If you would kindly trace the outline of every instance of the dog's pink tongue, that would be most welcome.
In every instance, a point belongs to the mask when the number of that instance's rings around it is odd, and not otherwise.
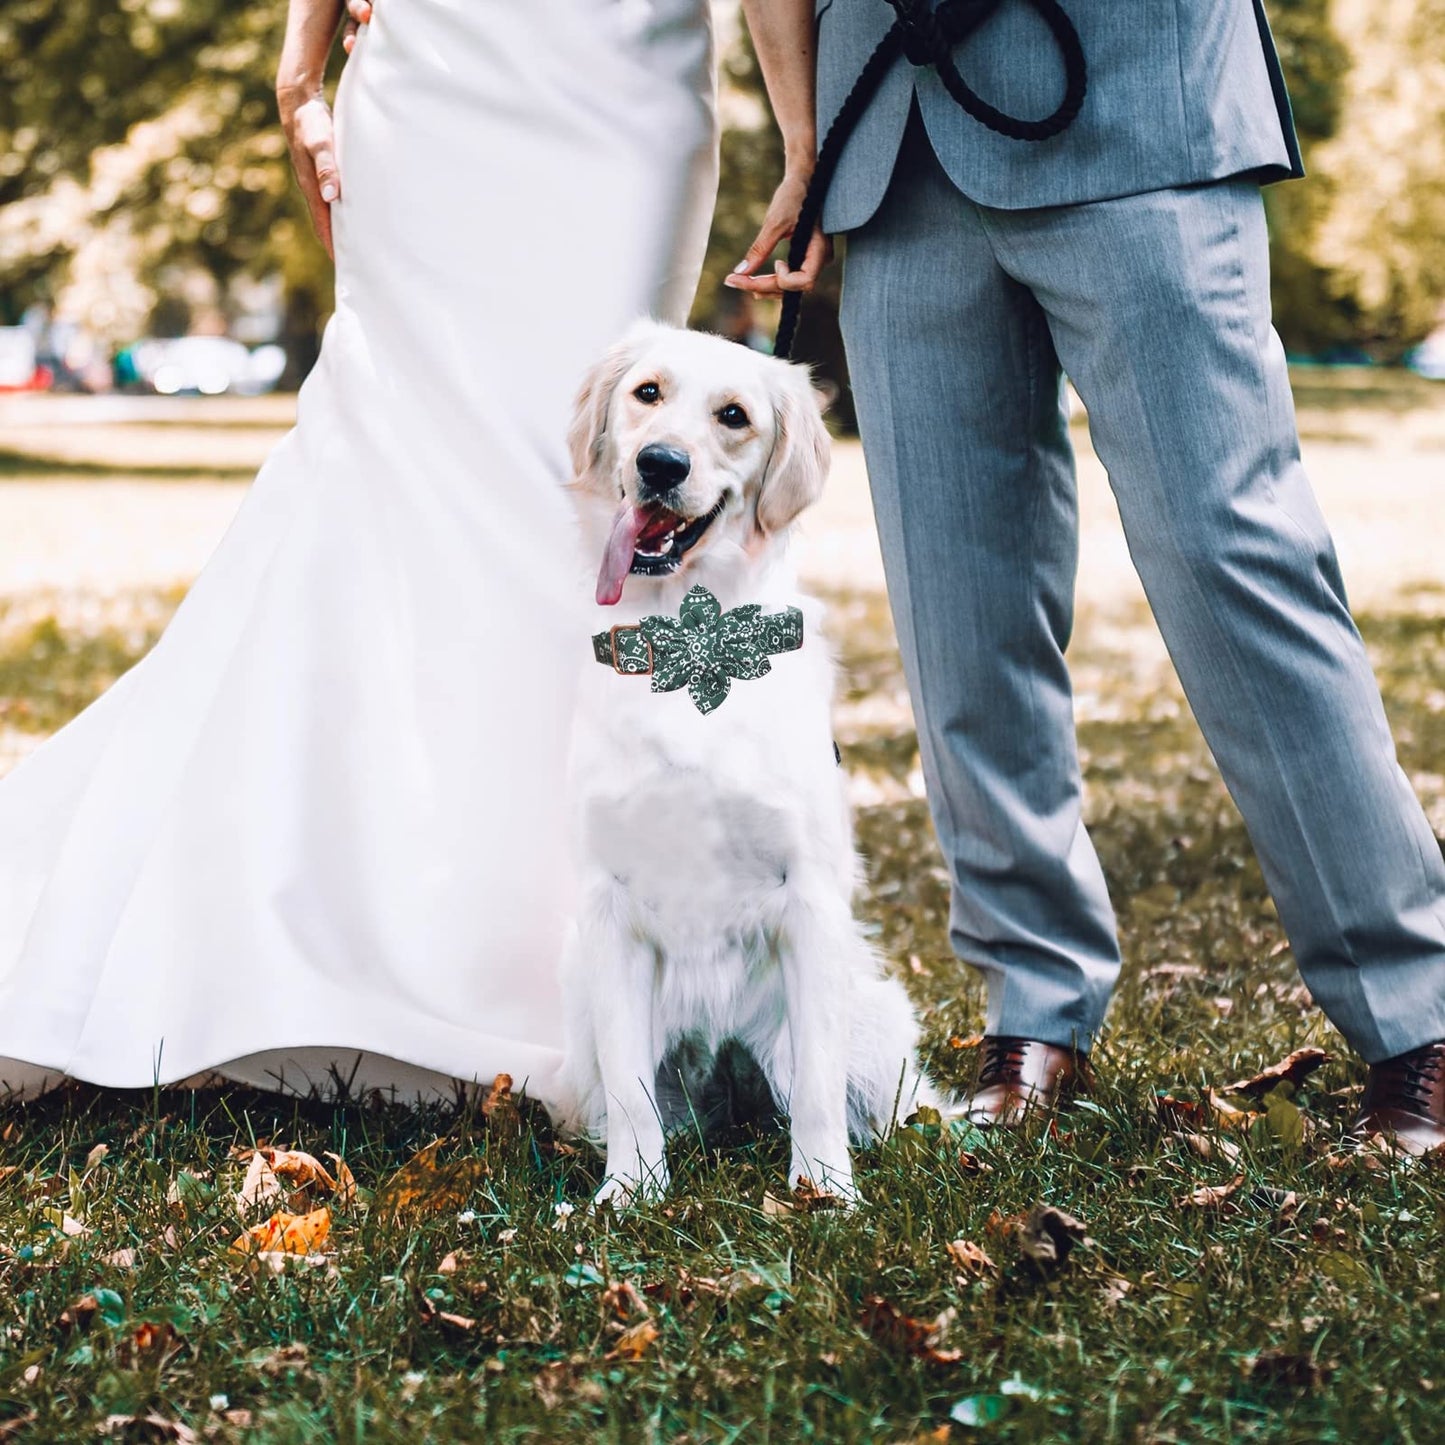
[[[650,517],[650,510],[624,503],[617,513],[606,546],[596,585],[596,600],[599,605],[613,606],[620,600],[626,578],[630,572],[637,542]]]

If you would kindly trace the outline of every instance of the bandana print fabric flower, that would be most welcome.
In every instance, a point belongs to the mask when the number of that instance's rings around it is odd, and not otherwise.
[[[772,669],[768,654],[794,650],[802,645],[802,615],[794,608],[763,618],[759,604],[747,604],[724,613],[716,597],[704,587],[695,586],[685,595],[677,620],[659,615],[645,617],[640,625],[654,653],[652,691],[667,692],[686,687],[699,713],[710,714],[728,698],[732,679],[749,680],[764,676]]]

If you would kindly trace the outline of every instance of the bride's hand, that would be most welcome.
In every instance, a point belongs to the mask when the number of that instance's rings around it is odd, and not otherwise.
[[[343,30],[343,48],[348,56],[353,50],[360,27],[370,22],[373,8],[371,0],[346,0],[347,17]]]
[[[330,206],[341,194],[336,160],[333,122],[330,109],[323,95],[315,94],[303,99],[278,86],[281,121],[295,172],[315,229],[329,256],[334,257]]]
[[[811,173],[791,168],[785,174],[773,197],[757,237],[743,259],[725,279],[724,285],[763,296],[776,296],[786,291],[811,292],[823,268],[832,261],[833,249],[830,238],[817,228],[809,242],[803,263],[796,271],[789,270],[786,259],[779,260],[771,272],[758,273],[779,243],[793,235]]]
[[[281,120],[295,172],[315,229],[329,255],[334,256],[330,206],[340,195],[333,121],[321,84],[327,56],[335,35],[335,10],[321,3],[292,2],[277,83],[277,94]],[[359,27],[372,20],[372,0],[346,0],[347,17],[343,37],[343,47],[350,55]]]

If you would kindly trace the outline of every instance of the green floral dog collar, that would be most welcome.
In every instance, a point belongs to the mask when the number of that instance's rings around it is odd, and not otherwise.
[[[728,696],[732,679],[747,680],[764,676],[771,671],[770,657],[802,648],[804,615],[795,606],[764,616],[759,604],[747,604],[724,612],[716,597],[706,587],[693,586],[684,597],[677,619],[661,615],[646,616],[636,625],[620,625],[594,635],[592,641],[596,660],[624,676],[652,676],[652,692],[671,692],[686,686],[696,707],[703,715],[714,711]]]

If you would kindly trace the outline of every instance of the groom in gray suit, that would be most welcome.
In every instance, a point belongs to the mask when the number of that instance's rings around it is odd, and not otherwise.
[[[1088,408],[1093,442],[1109,474],[1135,565],[1194,712],[1245,821],[1308,988],[1371,1069],[1358,1127],[1419,1151],[1445,1142],[1445,862],[1396,756],[1374,677],[1347,604],[1330,536],[1302,468],[1284,354],[1270,321],[1267,240],[1260,184],[1301,174],[1288,101],[1260,0],[1062,0],[1087,57],[1088,91],[1075,123],[1053,139],[1027,144],[995,134],[963,112],[931,69],[896,61],[849,140],[828,194],[822,230],[848,233],[842,321],[897,630],[916,714],[933,819],[952,878],[951,941],[989,980],[987,1039],[969,1113],[979,1123],[1009,1123],[1070,1088],[1098,1031],[1121,965],[1113,910],[1083,822],[1066,647],[1070,635],[1077,548],[1076,479],[1060,385],[1066,371]],[[822,132],[895,14],[885,0],[817,1],[786,0],[744,0],[787,149],[788,172],[760,238],[731,283],[758,292],[807,288],[826,257],[820,236],[801,270],[763,274],[761,264],[794,221],[814,149],[813,98]],[[1066,83],[1059,51],[1033,4],[1004,0],[953,57],[973,91],[1012,117],[1045,116]]]

